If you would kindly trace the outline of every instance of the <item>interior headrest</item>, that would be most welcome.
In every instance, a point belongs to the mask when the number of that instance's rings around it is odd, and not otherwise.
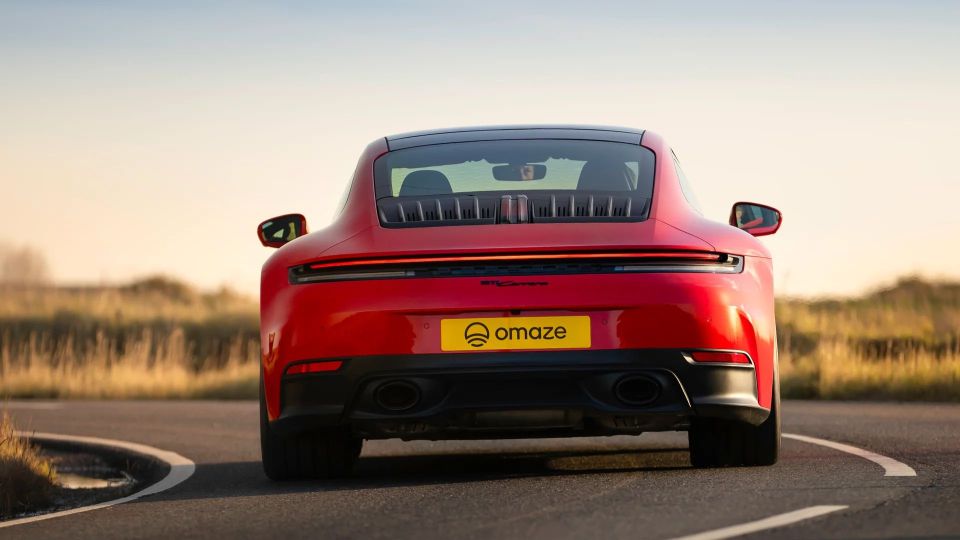
[[[602,160],[604,161],[590,161],[585,164],[581,171],[577,187],[578,190],[593,191],[630,191],[634,189],[635,177],[633,171],[622,162]]]
[[[442,172],[431,170],[420,170],[409,173],[404,179],[401,185],[399,196],[413,196],[436,195],[449,194],[453,192],[448,178]]]

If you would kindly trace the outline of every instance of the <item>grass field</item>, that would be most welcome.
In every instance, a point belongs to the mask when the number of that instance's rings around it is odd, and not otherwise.
[[[781,300],[776,304],[784,396],[801,398],[960,401],[960,283],[932,282],[906,277],[894,285],[857,298],[811,301]]]
[[[40,456],[36,448],[30,445],[24,440],[16,436],[13,423],[5,412],[0,418],[0,520],[31,509],[40,508],[50,504],[54,488],[55,473],[49,461]]]
[[[256,398],[259,354],[257,305],[254,300],[226,291],[204,293],[171,279],[153,278],[118,287],[0,286],[0,396],[58,398]],[[894,285],[857,298],[813,300],[780,299],[777,306],[783,397],[834,399],[880,399],[960,401],[960,284],[904,279]]]
[[[120,287],[93,287],[71,288],[44,286],[0,288],[0,396],[26,398],[255,398],[258,386],[259,333],[257,303],[228,291],[201,293],[184,284],[164,278],[151,278]]]

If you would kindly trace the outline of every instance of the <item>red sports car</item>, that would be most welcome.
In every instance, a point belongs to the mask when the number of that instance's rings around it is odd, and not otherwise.
[[[375,140],[363,153],[337,217],[328,228],[308,234],[304,217],[295,213],[263,222],[257,231],[263,245],[280,248],[263,265],[261,291],[262,384],[260,389],[262,458],[266,475],[273,479],[345,475],[357,459],[364,439],[455,439],[636,434],[647,431],[687,430],[694,466],[769,465],[777,460],[781,440],[771,255],[755,237],[776,232],[781,213],[764,205],[737,202],[726,225],[703,218],[674,153],[661,137],[648,131],[590,126],[507,126],[449,129],[403,134]]]

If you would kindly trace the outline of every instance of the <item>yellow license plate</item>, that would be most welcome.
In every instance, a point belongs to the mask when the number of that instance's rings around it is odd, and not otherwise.
[[[446,351],[458,351],[528,349],[582,349],[591,347],[590,316],[547,316],[543,317],[506,317],[441,319],[441,350]]]

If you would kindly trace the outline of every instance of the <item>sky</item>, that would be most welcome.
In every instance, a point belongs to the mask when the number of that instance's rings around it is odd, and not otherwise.
[[[391,133],[450,126],[531,123],[574,123],[630,126],[658,132],[672,145],[708,217],[725,222],[732,203],[746,199],[781,209],[785,223],[778,234],[763,239],[774,254],[777,293],[808,296],[856,294],[906,274],[960,278],[960,173],[960,2],[885,2],[470,2],[100,2],[0,1],[0,242],[34,247],[46,254],[54,279],[66,283],[108,283],[163,272],[211,289],[223,285],[256,295],[261,264],[270,253],[254,236],[258,222],[282,213],[304,212],[313,230],[328,224],[365,145]]]

